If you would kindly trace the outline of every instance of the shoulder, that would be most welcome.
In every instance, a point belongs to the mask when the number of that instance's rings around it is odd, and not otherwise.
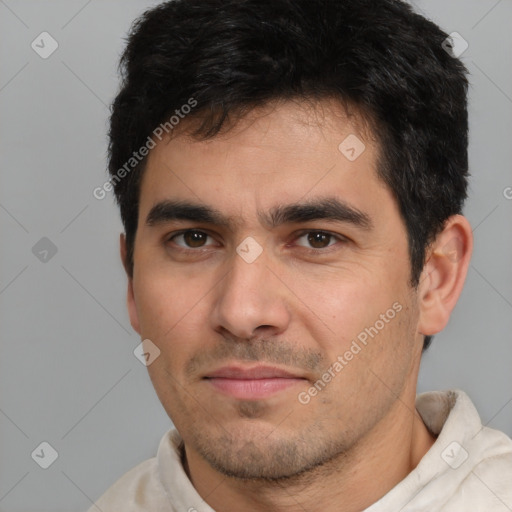
[[[437,463],[430,461],[437,471],[430,486],[438,497],[440,508],[444,512],[458,512],[462,510],[504,512],[512,510],[512,439],[503,432],[484,426],[472,402],[466,394],[460,391],[430,394],[424,398],[439,404],[430,411],[438,410],[438,423],[443,423],[437,441],[430,451]],[[431,426],[437,427],[435,420]]]
[[[169,495],[169,490],[162,482],[162,466],[165,466],[165,479],[170,481],[176,479],[181,481],[183,470],[180,464],[177,450],[180,440],[179,435],[175,429],[171,429],[162,438],[159,445],[157,456],[144,461],[136,466],[126,473],[109,488],[91,507],[88,512],[130,512],[146,512],[150,510],[162,510],[174,511]],[[173,495],[173,500],[178,497]]]
[[[162,486],[159,478],[157,461],[156,456],[141,463],[126,473],[109,488],[92,506],[88,512],[96,512],[100,510],[104,512],[141,512],[149,510],[162,510],[169,506],[165,491]]]
[[[490,428],[484,427],[475,437],[470,449],[474,452],[477,460],[460,486],[460,493],[465,497],[465,501],[473,510],[512,511],[512,440],[502,432]],[[473,454],[468,453],[468,460],[471,460]]]
[[[430,392],[419,396],[416,405],[418,410],[427,428],[438,438],[414,470],[401,482],[379,501],[366,510],[368,512],[385,512],[389,510],[447,512],[508,512],[512,511],[512,440],[502,432],[483,426],[477,411],[468,396],[460,390]]]

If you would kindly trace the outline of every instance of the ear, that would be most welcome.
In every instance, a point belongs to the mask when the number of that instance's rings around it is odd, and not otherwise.
[[[454,215],[447,220],[443,230],[436,238],[429,250],[418,288],[418,297],[420,313],[418,327],[419,334],[428,335],[433,335],[441,331],[447,324],[452,311],[461,293],[467,273],[473,248],[473,238],[471,226],[466,218],[461,215]]]
[[[131,276],[129,271],[126,257],[127,253],[126,242],[126,237],[122,232],[120,235],[120,253],[122,262],[126,272],[128,278],[127,301],[127,307],[130,319],[130,323],[135,331],[140,334],[140,328],[133,287],[133,277]]]

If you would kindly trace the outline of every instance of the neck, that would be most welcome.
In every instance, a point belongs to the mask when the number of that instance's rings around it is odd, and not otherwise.
[[[288,512],[295,509],[323,512],[354,512],[363,510],[377,501],[402,480],[413,470],[435,441],[415,409],[413,396],[410,405],[399,399],[384,418],[348,452],[341,455],[320,467],[296,477],[273,482],[240,480],[222,475],[206,463],[198,454],[186,447],[185,468],[194,486],[203,499],[217,512],[236,512],[243,510],[249,512]]]

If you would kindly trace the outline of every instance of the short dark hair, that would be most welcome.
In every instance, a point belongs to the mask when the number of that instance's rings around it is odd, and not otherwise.
[[[155,129],[193,98],[195,108],[186,118],[197,121],[192,135],[200,140],[210,138],[251,110],[275,100],[333,98],[355,107],[369,118],[381,153],[377,173],[394,194],[407,230],[411,267],[411,285],[417,286],[429,246],[450,216],[460,213],[467,194],[468,162],[467,71],[461,61],[445,51],[447,35],[437,25],[416,13],[401,0],[173,0],[146,11],[132,26],[120,64],[122,87],[113,103],[110,122],[109,169],[126,234],[127,256],[125,264],[131,276],[133,271],[133,252],[137,227],[140,182],[146,158],[120,177],[120,171],[136,150],[144,146]],[[424,346],[428,346],[432,338],[426,336]]]

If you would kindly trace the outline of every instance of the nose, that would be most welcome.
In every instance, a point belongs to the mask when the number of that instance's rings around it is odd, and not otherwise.
[[[286,297],[287,289],[275,270],[271,270],[268,260],[264,252],[254,261],[249,263],[237,254],[233,254],[230,270],[215,289],[216,295],[211,318],[214,329],[218,332],[229,331],[233,337],[244,339],[250,339],[256,336],[275,336],[285,331],[290,321],[290,312]]]

